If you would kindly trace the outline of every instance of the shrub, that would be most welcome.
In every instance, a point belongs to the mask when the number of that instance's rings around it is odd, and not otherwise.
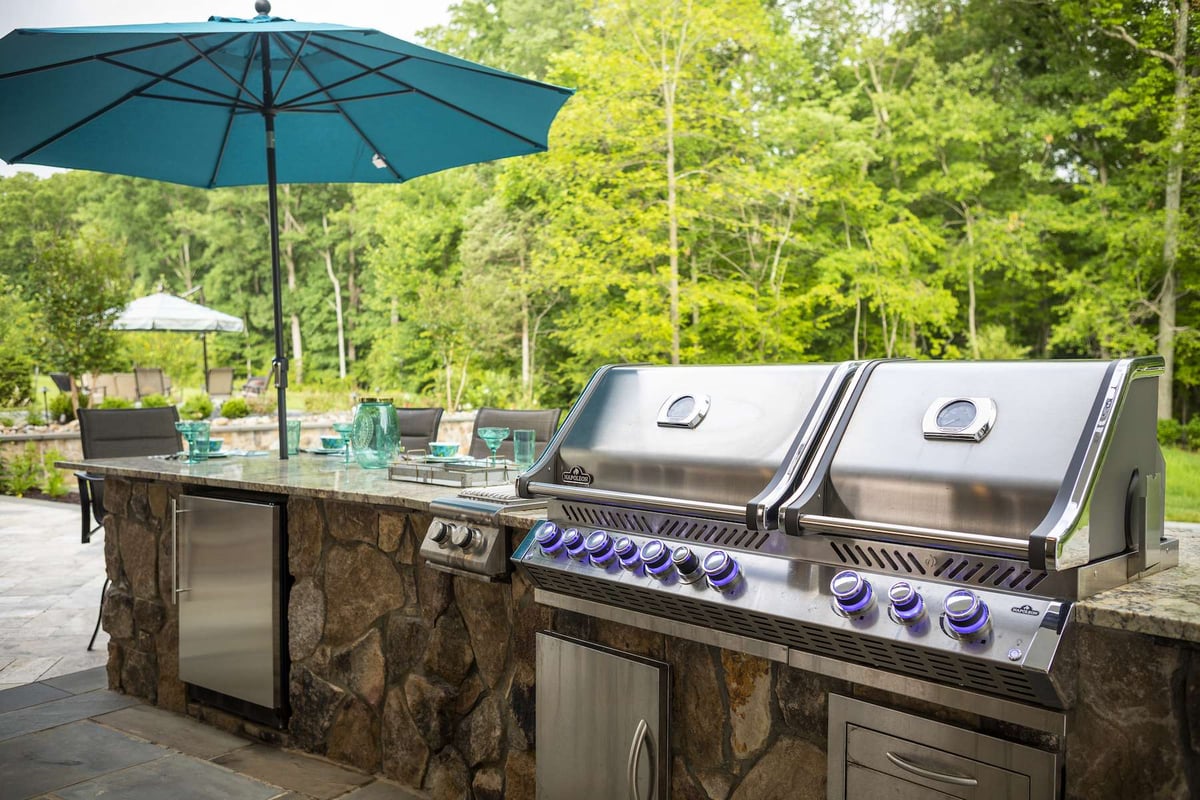
[[[1200,416],[1192,418],[1183,429],[1182,435],[1184,442],[1189,449],[1200,450]]]
[[[57,498],[66,495],[69,491],[66,474],[55,467],[54,463],[62,458],[62,454],[56,450],[50,450],[43,455],[43,463],[45,482],[45,491],[49,496]]]
[[[248,400],[250,411],[255,414],[264,415],[274,414],[277,408],[277,398],[273,391],[269,394],[265,393]]]
[[[209,418],[213,410],[213,405],[211,399],[206,395],[195,395],[187,399],[179,409],[180,416],[184,419],[201,420]]]
[[[33,426],[42,426],[46,424],[40,412],[31,409],[26,416],[26,424]]]
[[[151,394],[142,398],[141,401],[142,407],[146,408],[165,407],[170,405],[169,399],[160,394]]]
[[[1183,436],[1184,430],[1183,426],[1179,421],[1172,419],[1159,419],[1157,422],[1157,437],[1158,441],[1161,446],[1174,446],[1180,443]]]
[[[26,445],[25,452],[13,458],[8,466],[6,483],[8,492],[18,497],[23,497],[26,493],[39,487],[44,470],[42,462],[38,457],[36,446],[31,442]]]
[[[75,416],[71,403],[70,395],[64,393],[60,393],[52,396],[49,400],[49,414],[51,420],[56,420],[60,422],[67,422],[73,420]]]
[[[12,416],[4,415],[0,415],[0,427],[5,427],[10,428],[14,426],[15,422]]]
[[[106,397],[101,403],[99,408],[104,409],[125,409],[134,407],[134,402],[118,397]]]
[[[237,419],[245,417],[250,414],[250,406],[244,398],[235,397],[227,400],[221,405],[220,410],[221,415],[229,419]]]

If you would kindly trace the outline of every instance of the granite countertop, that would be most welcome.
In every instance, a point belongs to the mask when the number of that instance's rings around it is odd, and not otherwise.
[[[341,457],[301,453],[286,460],[271,456],[246,457],[232,456],[194,464],[165,458],[137,457],[57,462],[59,467],[118,477],[164,481],[269,494],[282,494],[384,506],[396,506],[418,511],[427,511],[432,500],[457,494],[455,487],[391,480],[386,469],[364,469],[353,463],[346,465]],[[536,512],[514,511],[503,514],[501,519],[504,524],[529,527],[544,515]]]
[[[1166,522],[1166,536],[1179,541],[1179,565],[1134,582],[1092,596],[1076,605],[1076,619],[1085,624],[1192,642],[1200,644],[1200,525]]]
[[[286,494],[427,511],[432,500],[457,494],[456,488],[390,480],[386,470],[366,470],[332,456],[301,454],[284,461],[274,457],[230,457],[197,464],[147,457],[59,462],[58,466],[123,477],[168,481],[273,494]],[[1076,620],[1095,626],[1200,643],[1200,525],[1167,522],[1167,536],[1179,540],[1179,566],[1093,596],[1076,604]],[[528,528],[544,516],[544,512],[526,510],[503,512],[499,521],[515,529]]]

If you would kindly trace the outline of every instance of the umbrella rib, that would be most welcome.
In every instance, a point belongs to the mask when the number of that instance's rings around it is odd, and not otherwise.
[[[245,84],[244,78],[240,80],[232,75],[224,68],[211,59],[210,55],[216,48],[206,51],[202,51],[194,43],[191,36],[180,35],[179,39],[190,47],[206,62],[237,87],[239,93],[244,92],[248,96],[256,100],[260,109],[264,106],[264,102],[256,97],[252,91]],[[252,45],[250,55],[246,62],[252,62],[256,45]],[[233,38],[246,35],[247,34],[239,34]]]
[[[390,75],[380,73],[380,77],[398,85],[410,87],[413,92],[439,105],[477,121],[484,125],[529,145],[538,151],[544,151],[546,146],[517,132],[496,123],[462,107],[444,100]],[[366,70],[371,69],[356,60],[314,42],[314,47],[361,69]],[[504,77],[493,75],[492,77]]]
[[[208,187],[215,186],[228,145],[234,120],[238,112],[238,108],[230,107],[226,120],[224,129],[209,180]],[[241,78],[238,83],[240,96],[241,87],[245,85],[250,70],[254,60],[253,56],[259,45],[259,37],[253,37],[249,57],[245,61]]]
[[[232,103],[237,104],[241,102],[236,96],[231,97],[218,91],[188,82],[161,76],[157,73],[107,58],[101,57],[100,61],[131,72],[149,77],[161,77],[162,82],[188,89],[204,94],[210,95],[219,99],[221,105]],[[166,95],[156,95],[140,92],[140,96],[159,99],[176,100],[188,102],[186,98],[175,97]],[[189,102],[202,102],[197,100]]]
[[[139,95],[147,89],[196,63],[200,58],[193,58],[178,65],[173,69],[154,79],[138,87],[54,134],[36,145],[18,154],[11,159],[9,163],[17,163],[34,153],[61,139],[122,104],[130,99]],[[237,37],[232,37],[211,48],[208,53],[219,49]]]
[[[323,93],[328,96],[328,91],[376,74],[381,70],[386,69],[408,60],[407,57],[401,57],[381,66],[367,70],[303,94],[297,96],[281,104],[281,106],[297,106],[309,98]]]
[[[88,62],[130,54],[174,44],[176,40],[174,36],[160,41],[118,49],[104,53],[89,55],[3,74],[0,74],[0,80],[35,74],[46,71],[68,67]],[[39,31],[22,30],[17,32],[26,35],[36,35]]]
[[[300,44],[296,49],[281,80],[276,84],[274,94],[277,102],[282,93],[287,82],[298,63],[304,46],[308,41],[312,32],[306,32]]]
[[[317,110],[318,107],[332,103],[339,104],[350,102],[391,97],[414,93],[412,88],[403,88],[395,91],[380,92],[342,97],[335,99],[316,100],[310,103],[298,103],[291,101],[280,106],[279,110],[288,112]],[[337,113],[335,108],[330,113]]]
[[[336,100],[331,97],[330,101],[333,107],[358,135],[372,150],[376,155],[380,155],[380,148],[370,139],[349,114],[344,111]],[[398,172],[388,159],[384,156],[383,161],[388,171],[398,180],[402,182],[407,179]],[[300,69],[319,86],[320,82],[311,72],[303,61],[297,62]],[[288,44],[278,36],[273,36],[279,46],[287,52]],[[319,46],[318,49],[325,50]]]

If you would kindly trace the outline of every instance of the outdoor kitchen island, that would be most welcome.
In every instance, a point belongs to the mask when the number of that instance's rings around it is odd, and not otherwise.
[[[1075,606],[1077,632],[1065,656],[1075,662],[1074,701],[1065,714],[1066,738],[1045,730],[921,700],[918,692],[892,691],[791,667],[784,663],[536,603],[532,587],[516,572],[509,582],[489,583],[432,570],[419,557],[420,542],[431,521],[429,502],[454,490],[387,480],[385,472],[347,467],[334,458],[302,456],[289,460],[232,458],[195,465],[144,457],[71,464],[106,476],[106,561],[111,584],[103,617],[109,635],[109,686],[228,730],[318,754],[422,788],[435,798],[532,798],[535,784],[535,637],[545,629],[671,664],[670,796],[677,798],[825,798],[829,695],[843,695],[1059,753],[1066,798],[1187,798],[1200,791],[1200,535],[1168,529],[1180,544],[1180,566],[1082,601]],[[178,676],[178,617],[173,598],[172,500],[213,490],[249,497],[282,497],[286,512],[286,694],[291,717],[282,731],[191,700]],[[500,518],[513,550],[539,516],[514,512]],[[581,720],[594,712],[582,704],[575,709]]]

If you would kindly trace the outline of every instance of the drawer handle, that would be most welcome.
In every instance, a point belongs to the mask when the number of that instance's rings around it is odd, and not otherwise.
[[[627,781],[629,789],[629,794],[632,800],[642,800],[637,782],[637,767],[643,747],[647,741],[649,731],[647,722],[642,718],[636,727],[629,754],[627,765]],[[655,775],[652,771],[651,776],[650,794],[654,794]]]
[[[920,767],[891,752],[885,752],[886,757],[896,766],[911,773],[928,779],[961,786],[974,787],[978,785],[978,780],[971,777],[941,773]]]

